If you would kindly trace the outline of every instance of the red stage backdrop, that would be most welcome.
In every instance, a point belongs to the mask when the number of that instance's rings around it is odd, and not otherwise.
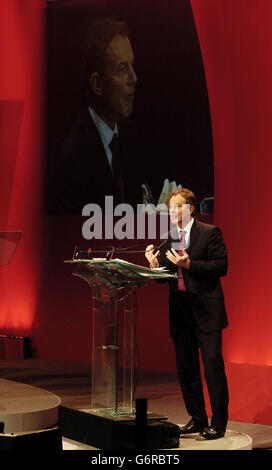
[[[192,7],[202,52],[210,103],[213,134],[215,166],[215,221],[223,230],[229,251],[230,265],[229,274],[223,282],[231,326],[224,332],[224,350],[230,389],[230,419],[272,424],[272,352],[271,281],[270,264],[272,259],[270,206],[272,202],[270,186],[272,144],[270,136],[272,105],[272,59],[271,55],[272,41],[269,22],[272,12],[271,0],[191,0]],[[2,0],[0,8],[0,60],[2,72],[0,79],[0,185],[1,189],[0,216],[0,230],[23,230],[23,237],[11,264],[0,268],[0,333],[31,336],[35,357],[87,362],[90,358],[91,319],[88,285],[71,276],[71,268],[62,262],[71,256],[74,246],[82,240],[78,218],[45,216],[43,186],[45,170],[44,150],[46,141],[44,137],[45,49],[45,0]],[[167,288],[153,284],[139,293],[138,343],[141,369],[175,373],[173,349],[168,337]]]
[[[11,264],[0,268],[0,284],[1,288],[0,305],[0,322],[2,330],[29,332],[34,320],[40,298],[40,286],[42,268],[41,259],[42,211],[43,200],[44,148],[44,108],[43,104],[45,85],[44,18],[46,1],[28,0],[24,2],[12,0],[2,0],[0,7],[0,61],[1,65],[0,92],[0,184],[1,191],[0,210],[0,230],[23,230],[23,237]]]

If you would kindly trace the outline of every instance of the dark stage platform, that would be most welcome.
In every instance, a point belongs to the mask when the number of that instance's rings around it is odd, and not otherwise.
[[[0,367],[0,378],[6,380],[18,390],[18,383],[39,387],[46,392],[50,392],[61,399],[61,407],[86,413],[90,412],[90,401],[91,379],[90,373],[91,365],[49,360],[31,359],[24,360],[1,360]],[[136,391],[136,398],[146,398],[148,402],[148,412],[167,417],[168,421],[175,424],[187,423],[188,418],[180,392],[178,383],[175,375],[142,372],[138,374],[138,383]],[[272,426],[267,425],[229,421],[227,432],[224,438],[211,442],[199,441],[198,435],[193,435],[180,439],[179,449],[187,450],[220,449],[268,449],[272,447]],[[63,450],[75,450],[94,449],[95,447],[74,440],[68,437],[63,436]]]

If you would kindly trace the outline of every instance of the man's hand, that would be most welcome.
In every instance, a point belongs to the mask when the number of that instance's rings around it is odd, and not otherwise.
[[[172,262],[181,268],[189,269],[190,267],[190,259],[185,249],[183,250],[182,251],[182,256],[179,255],[178,252],[171,248],[171,252],[169,249],[166,253],[166,257]]]
[[[150,266],[153,268],[159,267],[158,257],[160,253],[158,249],[155,254],[154,252],[155,248],[154,245],[148,245],[146,248],[145,252],[145,256],[149,262]]]

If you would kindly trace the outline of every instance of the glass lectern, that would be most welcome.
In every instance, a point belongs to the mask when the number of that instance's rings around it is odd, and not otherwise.
[[[137,288],[144,285],[150,279],[172,278],[176,276],[167,273],[164,268],[152,269],[138,265],[113,257],[114,250],[110,247],[87,249],[76,248],[72,260],[66,261],[76,265],[76,270],[73,274],[80,277],[88,283],[91,289],[92,295],[93,326],[92,331],[93,336],[92,349],[92,382],[91,411],[97,413],[108,416],[129,416],[135,414],[134,402],[135,382],[134,378],[135,328],[136,306],[136,296]]]

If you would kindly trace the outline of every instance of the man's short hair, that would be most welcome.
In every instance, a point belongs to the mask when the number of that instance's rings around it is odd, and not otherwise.
[[[191,217],[195,217],[197,210],[197,203],[198,205],[197,199],[194,193],[190,189],[186,188],[180,188],[172,192],[168,199],[167,204],[169,208],[170,200],[173,196],[180,195],[185,199],[187,205],[188,204],[189,204],[194,207],[194,209],[191,215],[193,216]]]
[[[123,21],[112,16],[105,18],[96,20],[89,28],[86,35],[85,45],[83,53],[83,80],[84,80],[86,89],[90,91],[89,77],[95,72],[102,73],[105,64],[104,59],[106,50],[113,38],[120,35],[125,36],[129,35],[127,24]]]

